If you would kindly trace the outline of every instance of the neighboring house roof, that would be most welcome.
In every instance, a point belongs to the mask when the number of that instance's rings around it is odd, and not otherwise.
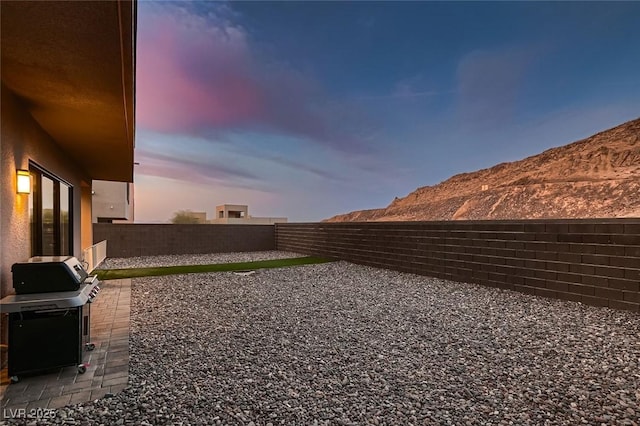
[[[136,1],[106,1],[78,2],[74,1],[14,2],[1,1],[1,54],[3,90],[8,89],[24,101],[32,116],[47,133],[94,179],[133,182],[133,162],[135,110],[135,65]]]

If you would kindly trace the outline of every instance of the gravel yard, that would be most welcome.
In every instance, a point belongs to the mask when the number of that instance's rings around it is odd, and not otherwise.
[[[176,266],[181,265],[191,265],[244,262],[302,257],[302,254],[280,251],[262,251],[258,252],[247,252],[225,253],[174,255],[133,257],[125,258],[108,258],[98,266],[101,269],[117,269],[147,267]]]
[[[245,277],[230,272],[141,278],[132,281],[131,354],[129,387],[115,396],[59,410],[55,422],[69,424],[301,424],[335,424],[518,425],[637,424],[640,413],[640,315],[529,296],[522,294],[339,262],[288,268],[262,270]]]

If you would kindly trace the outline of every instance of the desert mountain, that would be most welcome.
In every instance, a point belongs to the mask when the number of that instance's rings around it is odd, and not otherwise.
[[[431,220],[471,220],[553,218],[640,217],[640,118],[565,146],[554,148],[516,162],[503,163],[487,169],[456,175],[436,185],[419,188],[405,197],[396,199],[386,208],[357,211],[332,217],[326,221],[408,221]]]

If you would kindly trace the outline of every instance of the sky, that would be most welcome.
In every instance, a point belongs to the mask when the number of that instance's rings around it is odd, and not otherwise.
[[[137,47],[135,182],[135,222],[168,222],[177,210],[206,211],[210,219],[219,204],[248,204],[250,216],[287,216],[290,222],[318,221],[348,211],[383,207],[419,187],[436,184],[452,176],[535,155],[547,149],[573,142],[640,116],[640,2],[400,2],[396,1],[240,2],[138,2]]]

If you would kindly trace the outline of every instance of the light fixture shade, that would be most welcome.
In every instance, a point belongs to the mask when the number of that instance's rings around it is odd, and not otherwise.
[[[29,170],[17,170],[17,193],[22,194],[29,194],[31,191],[31,176]]]

